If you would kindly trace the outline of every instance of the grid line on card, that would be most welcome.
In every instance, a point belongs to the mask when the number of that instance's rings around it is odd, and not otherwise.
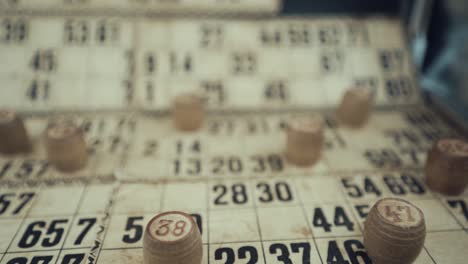
[[[132,78],[133,92],[133,98],[126,107],[133,110],[138,107],[138,103],[140,94],[139,88],[139,84],[141,80],[141,72],[139,62],[140,49],[141,45],[140,19],[133,18],[132,25],[132,35],[133,39],[132,41],[133,61],[133,66],[132,71],[133,69],[131,80]],[[134,138],[133,143],[137,142]],[[143,104],[140,108],[144,108]],[[137,123],[135,127],[139,127]],[[134,130],[134,136],[136,134]],[[135,120],[138,122],[138,119]]]
[[[141,249],[144,247],[117,247],[113,248],[106,248],[104,249],[103,247],[102,251],[106,251],[121,250],[130,250]]]
[[[98,263],[99,258],[101,254],[100,254],[103,250],[104,243],[107,235],[107,233],[109,230],[115,201],[115,197],[118,193],[120,190],[121,185],[122,187],[122,183],[118,182],[117,182],[113,189],[105,210],[104,215],[100,220],[99,226],[100,225],[101,225],[103,229],[103,234],[101,239],[99,237],[99,231],[96,235],[95,241],[99,239],[101,240],[100,243],[97,254],[95,258],[95,263]],[[91,254],[91,250],[88,254],[89,255]]]
[[[434,264],[436,264],[437,263],[428,250],[426,246],[423,247],[423,248],[426,252],[427,254]]]
[[[164,208],[165,196],[168,183],[164,183],[159,186],[161,186],[160,203],[158,212],[161,212],[163,209]]]
[[[295,190],[297,190],[298,197],[301,208],[306,222],[308,227],[311,232],[312,236],[312,241],[313,239],[315,249],[322,264],[323,264],[323,262],[320,251],[319,250],[317,242],[317,239],[313,233],[313,230],[311,225],[308,220],[307,215],[307,211],[303,202],[302,196],[299,189],[297,187],[296,181],[291,181],[294,185]]]
[[[128,77],[130,84],[130,95],[128,90],[127,93],[131,98],[126,98],[126,102],[123,107],[124,109],[128,110],[132,110],[133,105],[136,101],[135,97],[138,96],[136,92],[138,75],[137,70],[137,61],[138,63],[137,56],[138,54],[137,49],[139,46],[140,36],[138,28],[138,21],[136,18],[132,18],[130,22],[131,28],[132,41],[130,49],[128,49],[123,53],[127,53],[128,50],[131,55],[131,57],[129,60],[131,64],[129,70]]]
[[[444,198],[440,196],[436,196],[434,195],[436,200],[437,200],[450,215],[453,219],[454,218],[457,223],[462,229],[467,229],[464,226],[450,209],[451,208],[448,208],[447,204],[444,200]]]
[[[442,230],[434,230],[426,231],[426,234],[437,233],[451,232],[455,232],[463,230],[464,229],[444,229]]]
[[[20,253],[22,254],[27,253],[44,252],[59,252],[60,254],[61,249],[52,249],[54,250],[46,249],[36,249],[38,250],[24,251],[11,251],[7,253],[12,254],[16,254]],[[75,250],[84,249],[88,249],[91,247],[85,246],[87,247],[82,247],[68,248],[64,248],[64,250],[71,249]],[[1,253],[5,253],[7,252],[3,252]]]
[[[207,263],[210,264],[210,227],[210,194],[209,196],[210,190],[210,180],[206,181],[205,182],[206,200],[206,208],[207,216],[206,214],[207,221],[206,219],[207,226],[205,229],[207,233]]]
[[[269,242],[286,241],[304,241],[305,239],[303,238],[295,238],[293,239],[289,238],[285,239],[278,238],[280,239],[265,239],[261,241],[265,242]],[[211,243],[215,245],[231,244],[246,243],[255,243],[260,241],[252,240],[246,240],[244,241],[225,242],[219,242]],[[331,237],[326,237],[329,238],[339,238],[346,237],[346,238],[350,237],[354,238],[360,236],[351,235],[349,236],[345,236],[335,237],[337,236]],[[319,239],[326,239],[321,237],[320,237]],[[305,238],[307,239],[305,240],[309,240],[309,238]]]
[[[83,80],[86,88],[87,86],[88,88],[87,90],[85,87],[85,91],[84,93],[86,98],[89,98],[93,96],[92,94],[87,94],[89,93],[91,89],[89,89],[91,80],[90,76],[90,72],[89,69],[91,68],[90,65],[92,63],[91,56],[91,48],[88,48],[86,51],[86,66],[84,71],[83,72]],[[85,103],[84,101],[83,103]]]
[[[352,216],[355,221],[355,225],[356,225],[361,233],[361,237],[363,234],[363,230],[359,222],[359,218],[357,216],[355,211],[353,207],[353,203],[349,200],[349,198],[344,189],[344,187],[342,184],[338,184],[340,185],[340,189],[344,198],[345,203],[348,208],[351,212]],[[339,178],[340,180],[342,179],[340,178]],[[339,179],[334,179],[337,180]]]
[[[251,187],[250,190],[250,194],[253,200],[253,207],[255,214],[257,226],[259,234],[260,241],[262,253],[264,261],[265,264],[267,264],[266,261],[266,257],[263,238],[262,233],[260,221],[258,213],[257,201],[256,201],[254,193],[255,193],[252,187],[252,185],[253,181],[250,181],[248,188],[249,187]]]
[[[342,146],[340,147],[346,147],[347,145],[346,141],[344,140],[340,130],[338,126],[336,124],[334,128],[331,124],[328,128],[327,126],[325,127],[331,131],[333,135],[335,140]],[[336,122],[334,123],[338,124],[338,120],[329,115],[324,115],[324,119],[327,120],[334,120],[330,122]]]
[[[37,200],[38,199],[34,199],[31,205],[28,209],[28,210],[23,217],[19,226],[18,227],[17,231],[15,233],[12,237],[10,242],[5,250],[4,255],[0,258],[0,262],[1,264],[3,260],[7,254],[17,236],[21,230],[24,224]],[[36,189],[37,194],[39,195],[42,191],[41,189]]]
[[[81,193],[79,201],[73,215],[72,216],[70,220],[70,225],[68,229],[65,234],[63,242],[59,250],[59,255],[60,255],[65,247],[66,242],[69,235],[73,227],[74,222],[78,215],[78,213],[85,196],[85,194],[87,191],[87,186],[84,186],[84,187]],[[57,263],[59,258],[57,256],[55,263]]]

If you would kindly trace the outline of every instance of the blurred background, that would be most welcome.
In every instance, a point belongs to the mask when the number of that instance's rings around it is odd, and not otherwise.
[[[286,0],[283,11],[285,15],[309,13],[318,14],[353,14],[359,16],[381,15],[398,16],[402,18],[406,26],[408,42],[413,56],[413,60],[421,74],[420,81],[426,100],[436,105],[452,118],[459,120],[464,127],[468,129],[468,0],[411,0],[389,1],[357,0],[300,1],[296,0]]]

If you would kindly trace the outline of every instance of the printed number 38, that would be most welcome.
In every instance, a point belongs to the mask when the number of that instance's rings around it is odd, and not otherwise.
[[[177,237],[182,235],[184,233],[187,222],[186,222],[182,220],[177,221],[174,226],[174,220],[171,220],[163,219],[159,221],[159,225],[155,233],[159,236],[166,236],[171,233],[173,235]],[[172,229],[171,227],[172,224]]]

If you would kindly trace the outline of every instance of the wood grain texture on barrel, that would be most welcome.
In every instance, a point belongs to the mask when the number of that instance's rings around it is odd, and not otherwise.
[[[55,123],[46,130],[46,147],[48,159],[51,164],[60,171],[71,172],[84,168],[88,159],[87,147],[82,130],[71,122],[62,121]]]
[[[204,102],[202,97],[194,93],[185,93],[187,94],[182,94],[175,97],[172,103],[172,114],[174,125],[178,130],[185,131],[193,131],[199,129],[203,125],[203,121],[205,116],[205,109]]]
[[[380,200],[372,207],[368,216],[364,224],[364,244],[369,255],[375,264],[410,264],[419,256],[424,244],[426,233],[424,214],[420,209],[406,200],[395,198],[385,198]]]
[[[371,114],[373,103],[373,94],[372,89],[363,87],[348,89],[344,94],[341,102],[337,110],[337,116],[340,123],[352,128],[358,128],[364,126]]]
[[[5,110],[0,110],[0,152],[6,154],[13,154],[26,153],[32,151],[32,144],[22,119],[18,114],[13,111]]]
[[[144,264],[200,264],[202,260],[203,254],[202,240],[200,232],[196,224],[190,215],[180,212],[172,211],[159,214],[150,220],[145,229],[143,244],[143,248]]]
[[[431,190],[448,195],[458,195],[463,193],[468,184],[468,143],[459,139],[441,139],[435,142],[429,152],[428,155],[425,168],[425,179],[428,186]]]
[[[318,115],[311,115],[306,117],[294,117],[288,122],[287,133],[287,137],[286,156],[287,160],[293,164],[300,166],[308,166],[314,164],[320,157],[322,151],[324,140],[324,131],[323,119]]]

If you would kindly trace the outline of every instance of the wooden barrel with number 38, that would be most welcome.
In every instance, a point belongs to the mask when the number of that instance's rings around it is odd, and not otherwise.
[[[145,264],[200,264],[203,256],[202,240],[200,232],[195,222],[190,215],[180,212],[172,211],[159,214],[152,218],[148,224],[145,231],[143,243],[144,261]]]

